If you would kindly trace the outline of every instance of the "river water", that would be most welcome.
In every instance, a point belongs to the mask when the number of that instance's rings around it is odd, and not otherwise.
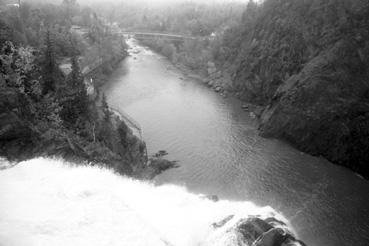
[[[147,144],[149,155],[163,149],[169,152],[168,158],[179,161],[180,167],[166,171],[155,179],[156,185],[173,184],[184,186],[192,193],[216,194],[221,199],[240,201],[251,201],[260,207],[269,205],[284,215],[290,222],[301,239],[311,246],[323,245],[327,246],[346,245],[365,246],[369,245],[369,182],[350,171],[325,160],[302,153],[282,141],[258,137],[257,121],[241,110],[241,102],[231,98],[224,98],[212,91],[199,82],[187,77],[173,66],[167,59],[138,44],[133,40],[129,40],[131,56],[122,62],[113,74],[103,90],[107,97],[108,102],[112,107],[127,113],[139,123],[143,130],[143,137]]]

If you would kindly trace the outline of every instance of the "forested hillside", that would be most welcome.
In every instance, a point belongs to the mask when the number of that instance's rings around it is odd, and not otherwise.
[[[230,52],[226,62],[233,65],[228,69],[233,75],[232,90],[241,93],[241,99],[267,107],[261,117],[260,135],[286,139],[302,150],[312,154],[324,156],[333,162],[347,166],[368,177],[369,173],[369,12],[369,2],[365,0],[267,0],[260,6],[251,2],[244,14],[242,24],[229,31],[229,35],[225,35],[223,45],[228,45]]]
[[[113,6],[109,5],[101,5],[95,6],[103,13],[106,18],[119,24],[122,29],[128,31],[145,31],[185,35],[194,39],[187,39],[181,43],[158,39],[154,39],[146,40],[145,44],[167,57],[174,63],[182,64],[201,73],[207,71],[207,62],[223,56],[224,50],[221,49],[223,34],[229,28],[240,24],[241,18],[246,5],[241,2],[233,2],[180,1],[167,4],[157,4],[153,3],[142,6],[134,2],[129,2],[115,3]]]
[[[15,161],[41,156],[55,156],[75,160],[106,164],[121,173],[131,173],[133,169],[142,166],[146,161],[145,144],[135,136],[123,121],[110,110],[106,102],[88,93],[87,87],[92,85],[87,83],[81,71],[83,67],[100,60],[104,62],[100,70],[100,77],[113,64],[126,56],[126,46],[121,37],[116,37],[102,18],[88,8],[79,6],[75,1],[64,0],[61,4],[41,4],[1,5],[0,28],[1,37],[0,46],[0,155]],[[95,77],[95,85],[101,83]]]

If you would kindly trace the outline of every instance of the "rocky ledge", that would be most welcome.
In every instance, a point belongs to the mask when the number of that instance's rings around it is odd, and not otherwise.
[[[240,246],[307,246],[303,242],[297,239],[285,223],[273,217],[262,219],[258,217],[250,217],[246,219],[235,219],[235,215],[231,215],[212,225],[215,231],[214,235],[222,235],[221,238],[216,237],[211,239],[217,241],[218,245],[231,246],[237,245]]]
[[[164,158],[162,158],[168,154],[165,150],[160,150],[155,154],[150,157],[145,165],[137,169],[134,175],[136,177],[140,179],[148,180],[152,179],[156,176],[165,171],[172,168],[176,168],[179,167],[178,162],[176,161],[170,161]]]

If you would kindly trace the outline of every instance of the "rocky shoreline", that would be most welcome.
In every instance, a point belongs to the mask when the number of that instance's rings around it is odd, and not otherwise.
[[[195,80],[205,85],[223,97],[231,97],[239,99],[243,102],[242,109],[250,115],[251,118],[260,119],[265,108],[265,106],[254,104],[242,99],[242,93],[234,91],[231,86],[232,82],[231,76],[228,74],[216,69],[214,62],[208,62],[208,66],[207,75],[203,75],[206,73],[202,73],[194,71],[182,64],[176,63],[171,63],[184,74],[186,78]]]

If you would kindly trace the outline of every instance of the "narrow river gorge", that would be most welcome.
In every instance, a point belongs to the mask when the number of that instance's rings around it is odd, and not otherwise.
[[[354,173],[342,167],[334,165],[323,159],[302,153],[282,141],[258,137],[256,120],[249,117],[247,113],[242,111],[240,101],[230,98],[223,98],[197,81],[188,78],[165,58],[138,44],[132,38],[129,42],[131,55],[120,64],[103,90],[107,97],[108,102],[113,108],[126,112],[140,124],[143,130],[143,137],[147,144],[149,155],[161,150],[169,151],[168,159],[179,160],[180,167],[165,172],[154,179],[156,184],[177,184],[185,187],[191,192],[197,193],[214,194],[223,199],[242,201],[250,201],[260,206],[270,206],[279,211],[289,220],[301,239],[311,246],[326,245],[369,245],[369,236],[365,232],[369,230],[369,207],[369,183]]]

